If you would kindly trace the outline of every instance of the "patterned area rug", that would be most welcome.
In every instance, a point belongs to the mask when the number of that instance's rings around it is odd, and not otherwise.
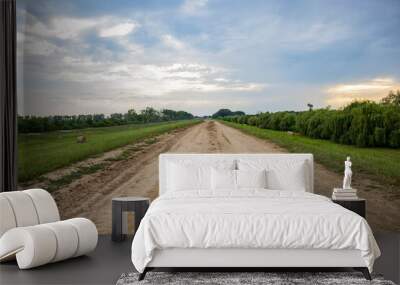
[[[155,284],[159,285],[168,284],[176,285],[191,284],[220,284],[224,285],[239,284],[263,284],[272,285],[313,284],[343,285],[352,284],[364,284],[395,285],[395,283],[383,279],[382,276],[372,275],[373,281],[366,280],[360,272],[320,272],[316,273],[308,272],[281,272],[277,273],[273,272],[148,272],[144,280],[138,282],[138,273],[134,273],[122,274],[116,284],[118,285]]]

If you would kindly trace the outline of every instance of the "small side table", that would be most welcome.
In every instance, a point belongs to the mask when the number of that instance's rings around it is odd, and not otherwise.
[[[123,232],[123,212],[131,211],[135,213],[135,230],[137,230],[141,221],[145,214],[150,204],[150,199],[142,197],[119,197],[112,199],[112,241],[122,241],[127,237]]]
[[[340,205],[345,208],[356,213],[364,218],[366,218],[366,200],[364,199],[344,200],[336,200],[332,199],[333,202]]]

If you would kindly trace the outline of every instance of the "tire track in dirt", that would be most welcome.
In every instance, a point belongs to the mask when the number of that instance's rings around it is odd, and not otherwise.
[[[105,169],[93,174],[88,175],[53,193],[59,206],[63,218],[78,216],[87,217],[95,222],[100,233],[111,233],[111,197],[126,196],[145,196],[154,199],[158,194],[158,157],[160,153],[168,152],[179,153],[283,153],[288,152],[273,143],[243,133],[237,130],[214,121],[207,121],[183,130],[178,130],[158,137],[156,143],[145,147],[131,158],[121,161],[114,162]],[[400,198],[395,194],[385,193],[385,189],[380,189],[364,191],[367,187],[372,182],[364,177],[355,178],[354,184],[359,190],[360,196],[368,200],[368,220],[374,230],[400,230]],[[330,197],[333,187],[341,185],[342,176],[326,169],[323,165],[315,163],[315,193]]]

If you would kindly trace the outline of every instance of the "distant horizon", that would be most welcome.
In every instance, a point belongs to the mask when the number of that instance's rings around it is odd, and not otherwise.
[[[307,110],[307,102],[318,108],[332,107],[339,108],[357,99],[378,101],[392,90],[400,90],[400,38],[397,33],[400,22],[400,1],[340,1],[330,2],[298,1],[255,1],[251,2],[200,0],[142,1],[116,0],[112,1],[78,0],[65,1],[17,0],[17,86],[19,114],[36,116],[122,113],[131,108],[140,110],[147,106],[157,109],[183,110],[200,117],[211,115],[219,109],[242,110],[248,115],[260,112],[295,111]]]
[[[273,111],[268,110],[253,112],[255,113],[249,113],[244,111],[240,109],[228,108],[230,107],[219,108],[212,112],[208,114],[197,115],[183,109],[157,108],[153,106],[146,106],[142,109],[129,108],[122,112],[100,113],[101,112],[93,113],[75,113],[65,114],[67,113],[61,114],[45,114],[41,115],[29,114],[21,115],[23,114],[18,114],[18,116],[35,116],[39,117],[60,116],[70,116],[89,115],[93,115],[102,114],[106,116],[109,116],[116,113],[125,114],[130,110],[133,109],[137,112],[143,110],[148,107],[152,108],[158,111],[163,111],[161,110],[169,109],[175,111],[184,111],[190,113],[196,117],[209,117],[218,111],[222,109],[227,109],[233,112],[241,111],[248,115],[255,115],[259,113],[272,112],[297,112],[308,111],[309,109],[308,103],[313,103],[309,102],[305,104],[306,108],[297,110],[293,110],[285,109]],[[329,105],[325,106],[315,107],[311,107],[314,109],[326,109],[328,108],[334,110],[339,110],[347,106],[352,103],[358,102],[369,101],[379,103],[381,102],[376,100],[360,99],[354,99],[353,101],[349,102],[342,106],[337,107],[333,107]],[[400,89],[396,89],[388,91],[400,92]],[[381,99],[387,96],[389,93],[379,98]]]
[[[297,112],[308,111],[309,109],[306,102],[306,108],[299,110],[291,110],[287,109],[272,111],[267,110],[250,113],[244,111],[240,109],[235,109],[227,107],[217,109],[213,112],[208,114],[198,115],[192,113],[186,110],[182,109],[176,109],[164,108],[158,109],[152,106],[146,106],[154,109],[158,111],[161,111],[165,109],[169,109],[175,111],[184,111],[190,113],[196,117],[210,117],[218,111],[222,109],[227,109],[233,112],[238,112],[242,111],[247,115],[256,115],[259,113],[272,112],[270,113],[279,112]],[[39,117],[62,116],[68,116],[91,115],[104,115],[108,117],[113,114],[119,113],[120,114],[126,114],[129,110],[133,109],[139,113],[142,109],[129,108],[125,111],[121,112],[101,113],[100,112],[94,113],[87,113],[57,114],[38,115],[32,114],[25,114],[27,115],[18,114],[18,116],[33,116]],[[328,105],[329,106],[314,108],[315,110],[320,109],[324,109],[329,108],[333,110],[339,110],[343,108],[352,103],[357,102],[368,101],[366,100],[355,100],[351,102],[345,104],[346,105],[335,108],[331,108],[333,107]],[[375,102],[378,103],[380,102]]]
[[[155,108],[154,106],[145,106],[153,108],[158,111],[162,111],[164,109],[168,109],[176,111],[184,111],[190,113],[195,116],[198,117],[211,116],[218,111],[222,109],[228,109],[234,112],[237,111],[242,111],[246,114],[250,115],[255,114],[262,112],[279,112],[292,111],[299,112],[308,110],[306,102],[305,107],[305,108],[298,110],[284,110],[268,111],[270,110],[258,111],[253,113],[249,113],[244,111],[240,109],[229,108],[229,107],[218,108],[214,111],[210,111],[212,112],[208,114],[200,114],[202,115],[194,114],[184,109],[159,108]],[[112,114],[118,113],[123,114],[128,112],[128,110],[133,109],[137,112],[139,112],[144,109],[140,109],[130,108],[126,110],[121,112],[116,112],[104,113],[100,112],[90,113],[56,113],[50,114],[52,113],[39,115],[37,114],[22,114],[18,113],[18,116],[35,116],[39,117],[58,116],[69,116],[86,115],[103,114],[107,116],[109,116]],[[320,107],[322,108],[326,108],[330,106],[325,106],[327,107]]]
[[[41,117],[60,116],[70,116],[89,115],[104,115],[108,117],[109,116],[113,114],[119,113],[120,114],[126,114],[131,108],[123,112],[102,113],[83,113],[69,114],[63,113],[65,114],[53,114],[43,115],[25,114],[27,115],[18,114],[18,116],[32,116]],[[206,115],[197,115],[193,114],[192,113],[185,110],[175,109],[177,110],[171,109],[169,110],[178,111],[184,111],[190,113],[194,116],[197,117],[209,117],[211,116],[218,111],[222,109],[228,109],[234,112],[236,111],[240,111],[242,110],[237,110],[226,108],[222,108],[218,109],[214,112],[210,114]],[[147,106],[155,109],[158,111],[162,111],[163,109],[157,109],[151,106]],[[135,109],[135,111],[139,113],[139,112],[144,109]],[[164,108],[164,109],[168,109],[169,108]]]

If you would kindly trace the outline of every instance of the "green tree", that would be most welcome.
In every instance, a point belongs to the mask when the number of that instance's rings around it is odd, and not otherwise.
[[[395,92],[394,92],[391,90],[388,95],[381,100],[382,103],[385,104],[393,104],[399,106],[400,106],[400,90],[398,90]]]

